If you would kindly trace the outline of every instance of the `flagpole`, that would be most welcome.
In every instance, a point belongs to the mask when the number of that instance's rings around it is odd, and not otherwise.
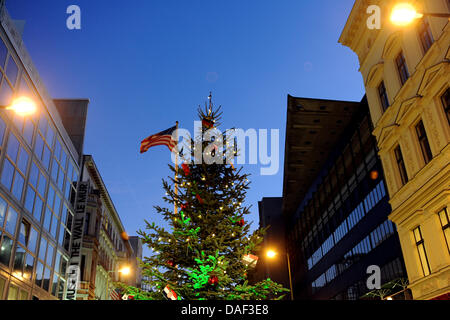
[[[175,181],[174,192],[177,197],[178,195],[178,186],[177,182],[178,182],[177,178],[178,174],[178,158],[179,154],[178,141],[178,121],[176,121],[176,135],[177,143],[176,148],[175,167]],[[174,205],[174,214],[177,214],[178,210],[177,209],[177,205],[175,200]]]

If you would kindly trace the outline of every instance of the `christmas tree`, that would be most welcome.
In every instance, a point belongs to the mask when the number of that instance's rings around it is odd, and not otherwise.
[[[141,262],[142,275],[147,277],[151,292],[145,292],[137,288],[121,285],[127,295],[136,300],[144,299],[201,300],[244,300],[281,299],[283,293],[290,291],[269,279],[250,285],[246,277],[256,265],[258,257],[253,254],[261,244],[265,230],[261,229],[250,232],[250,224],[245,221],[245,216],[250,214],[249,208],[242,205],[249,186],[248,175],[241,173],[242,169],[237,170],[229,160],[238,154],[236,148],[225,143],[227,132],[222,135],[211,134],[218,125],[221,117],[221,107],[215,108],[212,103],[210,94],[209,103],[204,110],[199,107],[198,114],[202,123],[201,134],[190,140],[189,152],[182,155],[181,167],[168,165],[176,178],[169,177],[169,181],[163,180],[163,187],[166,192],[165,201],[175,207],[171,208],[155,206],[156,211],[169,223],[171,231],[145,221],[147,231],[138,230],[144,244],[152,250],[152,255]],[[199,161],[198,148],[204,151],[200,156],[222,157],[223,163],[211,163],[211,161]]]

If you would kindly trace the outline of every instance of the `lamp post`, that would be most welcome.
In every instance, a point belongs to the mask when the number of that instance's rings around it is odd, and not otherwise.
[[[290,294],[291,300],[294,300],[293,292],[292,279],[290,263],[290,259],[289,254],[287,251],[285,253],[286,255],[288,271],[289,280],[290,290]],[[266,251],[266,256],[270,259],[274,259],[277,255],[278,253],[275,251],[271,249],[270,249]]]
[[[125,266],[123,267],[117,271],[115,271],[117,270],[107,271],[107,276],[106,293],[106,300],[109,300],[109,274],[112,273],[118,272],[121,273],[126,276],[126,275],[130,274],[131,270],[129,266]]]
[[[446,18],[450,18],[450,13],[434,13],[418,12],[412,4],[408,3],[399,3],[393,7],[390,18],[391,22],[396,25],[400,26],[404,26],[408,25],[414,21],[415,19],[419,19],[425,16],[437,17]]]
[[[13,111],[17,114],[21,116],[25,116],[30,115],[36,112],[36,105],[33,100],[27,97],[23,96],[15,99],[13,101],[10,105],[0,105],[0,109],[8,110],[12,110]]]

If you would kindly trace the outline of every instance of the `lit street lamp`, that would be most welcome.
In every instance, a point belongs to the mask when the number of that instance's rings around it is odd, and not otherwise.
[[[13,111],[17,114],[21,116],[27,116],[32,114],[36,112],[36,106],[35,102],[31,99],[27,97],[22,96],[13,100],[13,102],[8,106],[4,106],[0,105],[0,109],[12,110]]]
[[[446,18],[450,18],[450,13],[426,13],[422,12],[422,13],[418,12],[412,4],[408,3],[399,3],[393,7],[390,18],[391,22],[396,25],[400,26],[404,26],[408,25],[414,21],[415,19],[419,19],[425,16],[440,17]]]
[[[131,273],[131,269],[129,266],[125,266],[123,267],[117,271],[125,276],[129,275]],[[107,276],[106,293],[107,293],[106,297],[107,301],[109,297],[109,274],[111,273],[115,273],[116,271],[117,270],[107,271]]]
[[[287,264],[288,270],[289,279],[290,291],[291,300],[294,300],[293,291],[292,281],[290,264],[290,260],[288,252],[286,251]],[[272,259],[274,259],[278,254],[277,252],[271,249],[270,249],[266,251],[266,254],[267,258]]]

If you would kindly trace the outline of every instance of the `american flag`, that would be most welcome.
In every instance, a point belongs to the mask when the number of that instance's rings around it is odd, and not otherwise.
[[[172,134],[177,128],[177,126],[173,126],[173,127],[150,136],[143,140],[142,141],[140,147],[140,153],[144,153],[145,152],[151,147],[159,145],[165,145],[172,151],[177,144],[176,140],[172,138]]]
[[[111,289],[110,296],[113,301],[114,300],[121,300],[121,296],[114,288],[112,291]]]

